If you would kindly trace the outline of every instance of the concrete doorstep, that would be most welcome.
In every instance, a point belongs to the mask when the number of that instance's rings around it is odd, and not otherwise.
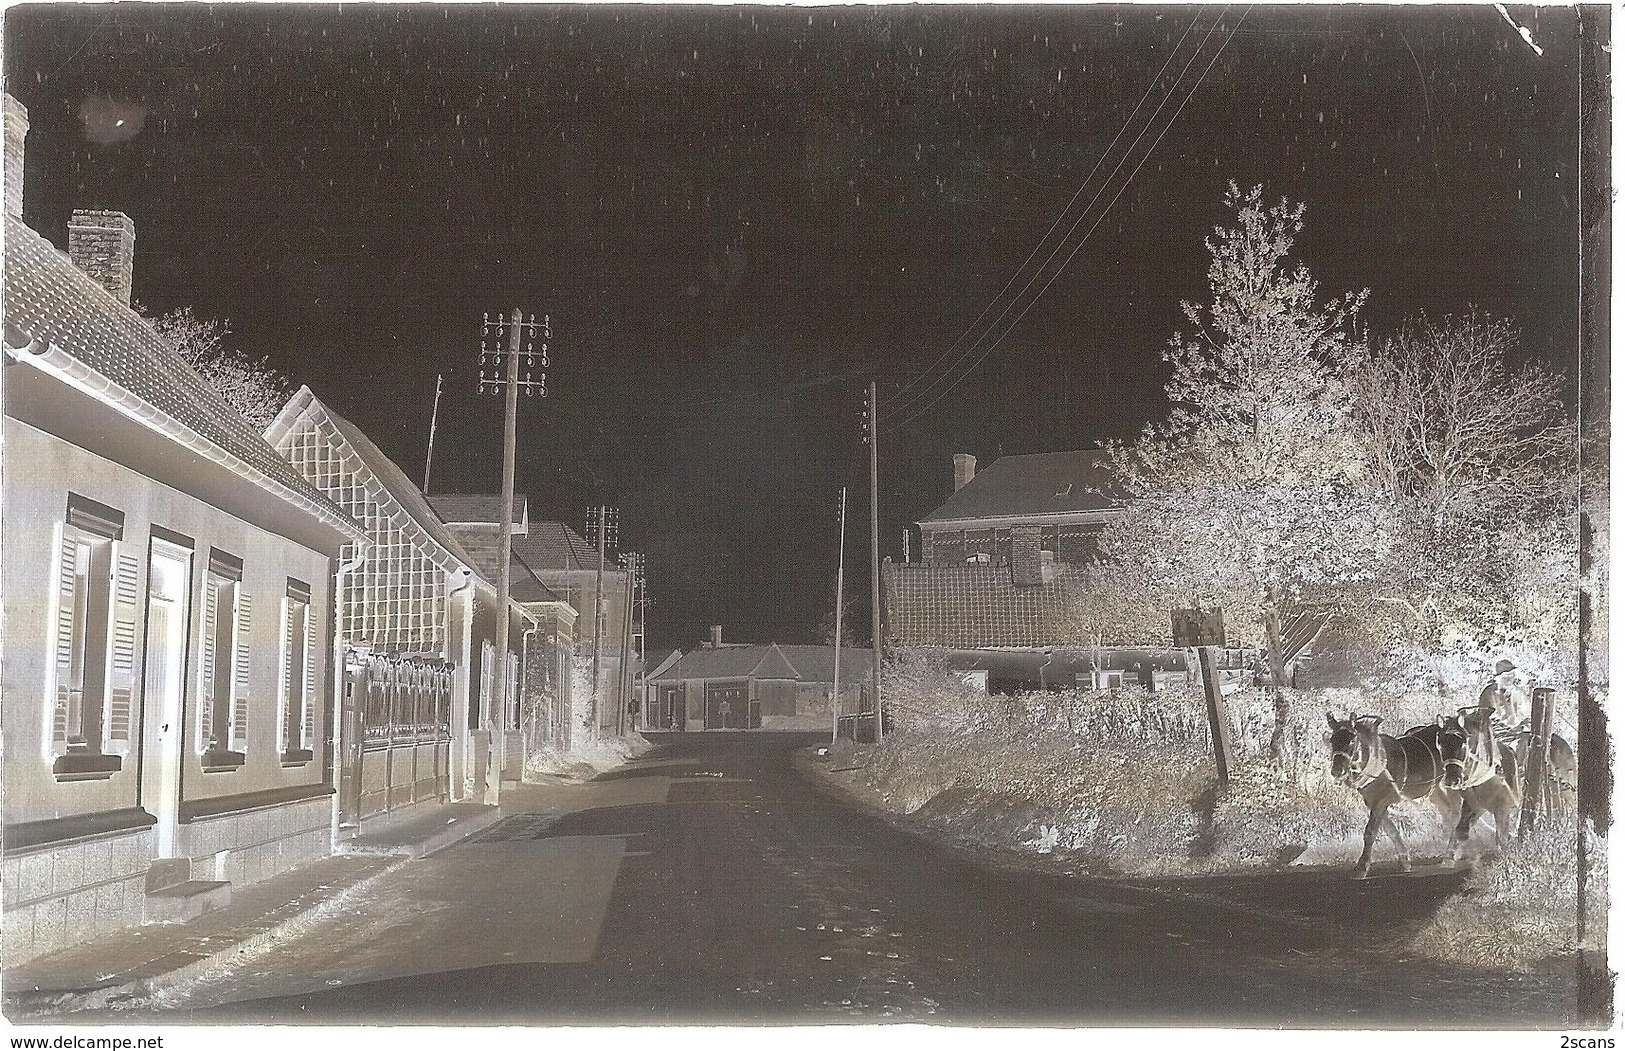
[[[470,803],[429,807],[378,827],[368,828],[334,853],[260,882],[232,888],[228,904],[175,922],[151,922],[23,962],[0,973],[0,1005],[8,1022],[46,1021],[69,1013],[110,1008],[147,1000],[163,990],[194,979],[320,921],[361,888],[415,860],[479,832],[501,818],[500,809]]]

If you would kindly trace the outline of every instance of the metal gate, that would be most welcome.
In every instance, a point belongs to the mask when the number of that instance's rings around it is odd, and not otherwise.
[[[355,755],[355,814],[360,820],[429,799],[445,799],[449,796],[451,666],[438,661],[373,657],[361,661],[348,677],[347,692],[353,689],[360,723],[358,756],[347,747],[346,758]]]

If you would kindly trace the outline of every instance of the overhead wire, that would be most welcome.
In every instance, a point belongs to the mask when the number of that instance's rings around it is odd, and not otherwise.
[[[917,409],[910,411],[910,406],[917,404],[922,397],[941,382],[948,374],[944,375],[894,413],[890,427],[897,428],[905,426],[922,416],[980,366],[1025,317],[1069,264],[1071,260],[1084,245],[1143,167],[1188,104],[1241,26],[1250,12],[1251,5],[1243,13],[1225,37],[1172,116],[1138,162],[1129,176],[1121,185],[1111,200],[1095,219],[1089,229],[1053,271],[1043,286],[1027,303],[1020,312],[987,347],[973,363],[934,397]],[[955,368],[969,355],[988,333],[998,326],[1014,305],[1013,302],[977,341],[955,363]],[[1088,211],[1084,212],[1068,231],[1069,237],[1087,215]],[[1039,275],[1060,251],[1059,246],[1039,269]],[[1037,278],[1038,274],[1035,274],[1017,297],[1017,301]],[[1177,90],[1179,81],[1175,82],[1174,90]],[[1122,167],[1120,163],[1112,176]],[[1204,47],[1208,38],[1204,38]],[[1107,177],[1109,186],[1111,177]],[[1172,90],[1168,97],[1172,98]],[[1210,28],[1209,38],[1212,32]]]
[[[1169,67],[1202,17],[1200,10],[1176,44],[1130,114],[1067,203],[1003,288],[949,347],[929,366],[906,384],[897,396],[906,395],[913,386],[952,355],[966,337],[974,332],[994,306],[1006,295],[1028,265],[1038,254],[1086,190],[1089,184],[1135,119],[1146,102],[1167,73]]]
[[[887,412],[889,419],[895,420],[909,411],[911,407],[950,377],[1004,319],[1043,272],[1066,246],[1067,241],[1093,209],[1111,182],[1123,168],[1147,133],[1156,123],[1164,108],[1179,90],[1194,63],[1201,55],[1220,24],[1228,8],[1221,11],[1208,28],[1196,50],[1187,58],[1179,73],[1150,117],[1132,142],[1118,158],[1105,182],[1095,193],[1085,208],[1073,221],[1060,241],[1053,247],[1034,273],[1029,276],[1019,292],[1007,302],[997,317],[985,327],[971,344],[963,350],[950,366],[922,390],[898,407]],[[976,331],[986,315],[1000,300],[1026,269],[1025,261],[999,296],[995,298],[972,326],[955,341],[955,347],[967,336]],[[1071,203],[1051,228],[1051,233],[1071,210]],[[1049,232],[1028,258],[1027,263],[1049,239]],[[1177,48],[1164,67],[1164,71],[1178,53]],[[1152,90],[1160,81],[1163,74],[1159,73],[1158,79],[1153,82]],[[1109,150],[1102,158],[1102,163],[1109,154]],[[954,383],[958,383],[962,376],[954,379]],[[1083,192],[1080,186],[1079,196]]]

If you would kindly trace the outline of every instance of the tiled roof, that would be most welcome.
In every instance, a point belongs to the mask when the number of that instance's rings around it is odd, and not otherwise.
[[[219,396],[142,317],[78,268],[65,255],[7,210],[4,215],[4,324],[6,343],[20,348],[34,341],[53,346],[263,475],[343,522],[349,521],[343,512],[272,449],[253,425]]]
[[[551,570],[596,570],[598,566],[596,549],[566,524],[558,522],[538,522],[532,521],[526,535],[513,537],[513,550],[531,568],[539,572]],[[606,561],[606,571],[618,568],[612,562]]]
[[[673,682],[684,679],[781,678],[807,683],[833,682],[833,646],[760,644],[726,644],[720,647],[703,646],[684,654],[673,664],[669,659],[648,676],[651,682]],[[843,680],[857,681],[871,667],[872,651],[866,648],[842,647]]]
[[[770,646],[759,644],[726,644],[720,647],[703,646],[684,654],[678,661],[658,677],[661,681],[673,681],[684,679],[744,678],[752,674],[767,654]]]
[[[417,487],[394,462],[381,451],[360,428],[320,401],[308,387],[302,387],[290,401],[290,406],[311,404],[319,408],[355,454],[386,490],[419,525],[454,557],[479,573],[480,567],[431,507]]]
[[[834,682],[834,647],[830,646],[785,644],[779,647],[798,672],[798,678],[804,682]],[[868,676],[872,667],[872,650],[868,648],[843,646],[841,653],[841,668],[843,681],[857,681]]]
[[[1113,479],[1104,455],[1096,450],[1005,456],[994,461],[948,498],[946,502],[919,521],[925,523],[1104,511],[1120,505],[1113,495]]]
[[[494,584],[499,583],[500,547],[500,533],[478,526],[450,525],[449,529],[472,559],[472,563],[481,576]],[[517,553],[516,545],[523,538],[516,535],[511,538],[510,563],[510,594],[513,599],[522,603],[562,601],[560,597],[543,583]]]
[[[663,673],[672,665],[682,658],[682,651],[674,649],[666,656],[653,665],[647,673],[646,678],[652,681]]]
[[[980,565],[887,564],[882,565],[887,636],[906,646],[969,648],[1054,645],[1061,642],[1074,623],[1073,597],[1081,579],[1079,567],[1057,566],[1050,581],[1038,586],[1016,586],[1010,568]],[[1147,643],[1145,639],[1107,639],[1106,643]]]
[[[444,522],[460,525],[486,525],[494,529],[498,526],[501,503],[501,494],[437,494],[427,498]],[[511,506],[513,523],[516,527],[524,524],[527,511],[525,494],[515,494]]]

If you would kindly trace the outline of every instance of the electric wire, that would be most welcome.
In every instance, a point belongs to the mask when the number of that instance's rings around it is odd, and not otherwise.
[[[929,401],[901,419],[894,418],[890,425],[893,428],[900,428],[920,418],[980,366],[1025,317],[1069,264],[1071,260],[1082,248],[1122,194],[1133,181],[1182,112],[1186,105],[1194,95],[1231,41],[1251,10],[1250,6],[1244,12],[1222,42],[1220,46],[1180,104],[1178,108],[1137,164],[1134,170],[1119,188],[1116,194],[1096,218],[1090,228],[1055,269],[1045,283],[1016,317],[982,353],[973,364]],[[995,327],[1003,318],[1003,315],[995,322]],[[915,398],[909,404],[917,402],[919,398]],[[906,407],[898,412],[907,411]]]
[[[1123,168],[1146,135],[1156,123],[1158,118],[1167,104],[1179,90],[1192,66],[1205,50],[1214,33],[1221,23],[1228,8],[1225,8],[1209,27],[1197,49],[1187,59],[1178,76],[1145,125],[1140,131],[1124,153],[1119,157],[1110,174],[1106,176],[1105,183],[1096,192],[1085,209],[1073,221],[1059,243],[1054,246],[1035,272],[1029,276],[1019,292],[1007,302],[997,317],[982,330],[980,335],[967,347],[962,351],[949,368],[936,378],[923,389],[896,408],[889,411],[886,417],[883,417],[882,422],[889,422],[894,421],[909,413],[912,407],[941,384],[949,379],[970,355],[975,352],[978,346],[1000,325],[1026,293],[1066,246],[1067,242],[1087,217],[1099,201],[1101,197],[1110,186],[1112,181]],[[983,315],[956,341],[955,346],[974,330],[988,312],[984,310]],[[1026,267],[1025,261],[1022,266],[1011,280],[1010,284],[1014,284]],[[1165,127],[1151,147],[1154,151],[1156,142],[1159,142],[1171,124]],[[952,379],[949,389],[964,379],[964,374]],[[1004,291],[989,304],[989,311],[1004,295]],[[1070,203],[1067,210],[1057,220],[1055,225],[1059,225],[1060,220],[1065,218],[1066,212],[1070,210]],[[1040,249],[1050,235],[1046,233],[1044,241],[1039,242]],[[1067,257],[1069,259],[1077,253],[1075,248]],[[1053,281],[1053,276],[1045,286],[1046,290]],[[1098,224],[1099,219],[1090,229],[1090,234]],[[1174,118],[1170,118],[1170,122],[1178,116],[1177,110]],[[985,354],[977,361],[985,360]],[[933,398],[932,404],[939,399]],[[1221,44],[1220,53],[1224,50]],[[1137,165],[1135,173],[1140,169]],[[1228,36],[1224,43],[1228,43]],[[1211,68],[1211,61],[1207,68]],[[1089,234],[1085,234],[1086,241]],[[1037,248],[1033,254],[1037,255]],[[1230,36],[1234,35],[1233,29]],[[1191,96],[1187,95],[1186,101]],[[1121,195],[1120,189],[1117,196]],[[1107,210],[1111,207],[1108,203]],[[1004,290],[1008,291],[1009,285]],[[972,370],[977,366],[972,365]],[[1170,54],[1170,60],[1174,57]],[[1201,82],[1199,77],[1197,84]],[[1180,107],[1182,111],[1183,102]],[[1033,257],[1030,255],[1028,261]],[[1115,203],[1115,196],[1112,203]],[[1053,232],[1053,225],[1050,232]],[[1143,160],[1139,163],[1143,165]],[[1042,296],[1042,291],[1038,294]],[[1080,187],[1080,196],[1082,191]]]
[[[1005,296],[1027,266],[1043,247],[1086,190],[1089,184],[1135,119],[1144,105],[1166,74],[1169,67],[1202,17],[1200,11],[1181,36],[1176,44],[1130,114],[1067,203],[1023,262],[1018,266],[1005,286],[988,304],[977,317],[933,363],[907,383],[896,396],[901,397],[952,354],[969,334],[974,332],[997,302]]]

